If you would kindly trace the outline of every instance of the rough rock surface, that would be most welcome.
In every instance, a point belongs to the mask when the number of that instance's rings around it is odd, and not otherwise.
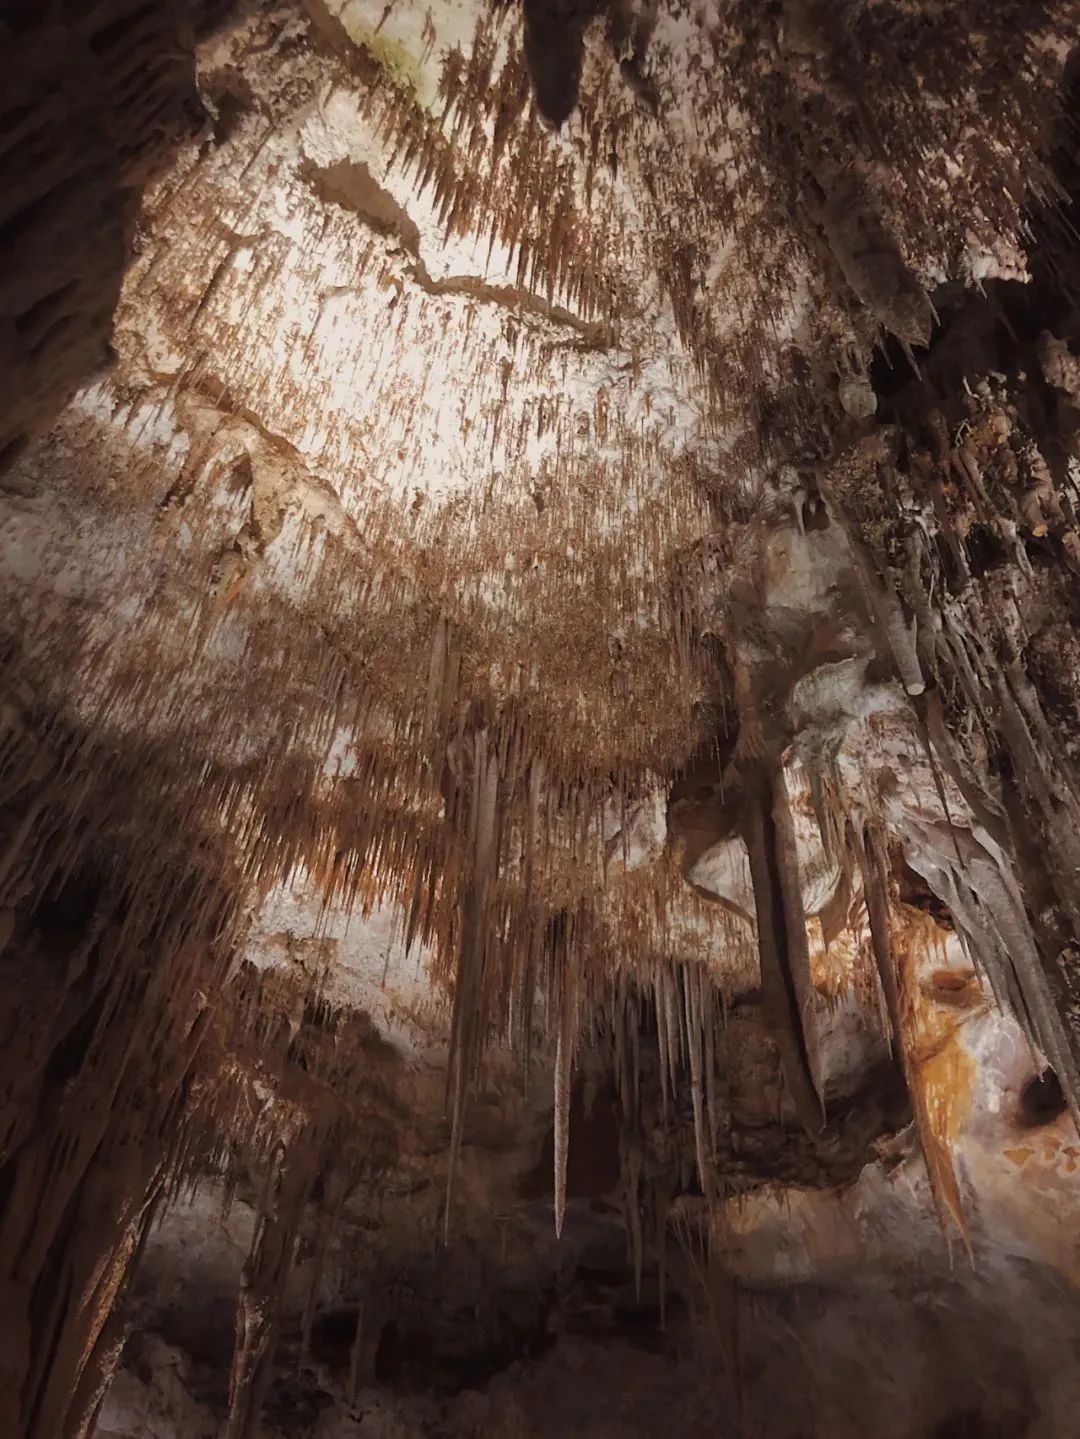
[[[721,1436],[1066,1439],[1080,1403],[1080,772],[1080,161],[1074,0],[803,0],[478,6],[473,0],[242,0],[226,4],[7,0],[0,24],[0,1433],[35,1439],[646,1436],[670,1429]]]

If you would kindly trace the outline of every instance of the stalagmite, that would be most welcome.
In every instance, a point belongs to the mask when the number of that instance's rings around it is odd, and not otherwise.
[[[766,772],[762,769],[747,775],[746,839],[753,885],[759,947],[763,1004],[779,1054],[784,1078],[800,1120],[809,1132],[816,1132],[822,1125],[822,1108],[810,1071],[798,994],[792,974],[785,906],[777,856],[777,836],[772,814],[773,804]]]

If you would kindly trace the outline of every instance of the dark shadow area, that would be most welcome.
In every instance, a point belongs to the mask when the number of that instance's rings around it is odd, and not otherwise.
[[[1052,1069],[1047,1068],[1029,1081],[1021,1092],[1018,1119],[1023,1126],[1030,1128],[1042,1127],[1052,1122],[1065,1112],[1067,1104],[1060,1082]]]
[[[206,118],[197,91],[192,39],[227,21],[237,0],[60,0],[46,7],[37,0],[11,0],[0,8],[0,474],[13,461],[28,437],[45,428],[79,386],[109,362],[112,320],[130,250],[142,187],[168,160],[178,142],[201,131]]]

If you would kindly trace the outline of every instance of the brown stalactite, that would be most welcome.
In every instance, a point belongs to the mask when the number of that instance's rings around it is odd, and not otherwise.
[[[859,864],[878,979],[881,985],[890,1031],[890,1046],[902,1049],[903,1031],[896,971],[892,951],[889,919],[890,901],[886,863],[879,837],[868,831],[861,835],[851,834],[851,844]]]
[[[814,993],[806,928],[806,916],[799,870],[795,831],[783,767],[778,767],[772,775],[772,802],[771,813],[775,871],[783,912],[783,930],[786,940],[787,968],[810,1079],[821,1100],[810,1038]]]
[[[457,970],[451,1037],[451,1066],[448,1072],[448,1085],[452,1081],[451,1136],[444,1224],[447,1237],[450,1231],[453,1177],[460,1145],[466,1094],[483,1043],[486,948],[490,943],[490,908],[497,855],[495,849],[496,805],[499,781],[498,755],[490,743],[487,730],[477,730],[472,738],[471,789],[467,842],[471,855],[471,877],[464,898],[461,949]]]
[[[851,182],[851,177],[820,175],[806,199],[812,219],[821,227],[831,251],[853,292],[883,327],[910,345],[926,346],[932,329],[932,308],[924,290],[905,265],[897,247]]]
[[[149,1199],[139,1220],[134,1252],[129,1256],[122,1256],[116,1267],[121,1273],[120,1286],[108,1305],[100,1306],[105,1317],[92,1347],[85,1358],[84,1366],[68,1410],[67,1427],[74,1439],[92,1439],[104,1397],[114,1377],[126,1342],[129,1320],[126,1305],[152,1223],[159,1212],[162,1193],[160,1188]]]
[[[690,1071],[695,1155],[699,1179],[706,1199],[711,1201],[713,1197],[714,1160],[711,1144],[707,1145],[705,1140],[706,1124],[702,1070],[704,1062],[704,1021],[702,1013],[701,976],[697,971],[684,971],[684,1020]]]

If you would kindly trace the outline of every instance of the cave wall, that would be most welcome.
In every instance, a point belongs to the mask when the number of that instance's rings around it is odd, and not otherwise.
[[[0,38],[4,47],[3,151],[0,157],[0,263],[5,277],[0,292],[0,411],[0,464],[6,468],[24,443],[52,420],[79,384],[109,362],[112,321],[132,243],[141,186],[167,158],[176,143],[200,129],[204,115],[195,87],[194,28],[212,21],[215,7],[200,0],[175,0],[158,5],[81,0],[46,7],[10,0],[0,12]]]

